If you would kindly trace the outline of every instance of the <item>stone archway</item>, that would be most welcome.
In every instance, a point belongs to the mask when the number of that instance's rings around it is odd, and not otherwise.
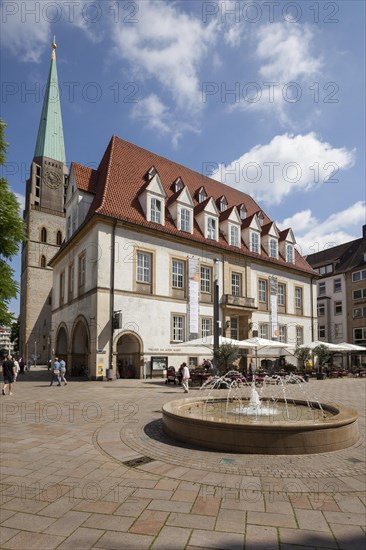
[[[71,376],[82,376],[87,373],[89,375],[90,339],[89,337],[89,332],[84,319],[79,318],[75,323],[72,334],[71,353]]]
[[[61,358],[65,360],[67,363],[68,355],[68,336],[66,327],[61,325],[58,330],[56,338],[55,347],[55,357],[56,355],[59,359]]]
[[[134,333],[125,333],[119,337],[116,344],[117,364],[117,375],[121,378],[141,378],[141,343],[139,338]]]

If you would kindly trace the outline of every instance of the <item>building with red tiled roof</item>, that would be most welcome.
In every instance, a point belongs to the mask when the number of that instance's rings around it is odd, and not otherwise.
[[[72,163],[66,197],[66,241],[50,263],[54,273],[53,296],[53,346],[56,354],[66,356],[72,373],[76,374],[86,367],[91,377],[105,376],[108,368],[122,376],[144,377],[154,373],[161,374],[163,365],[178,365],[183,361],[198,365],[208,349],[179,347],[180,342],[213,334],[214,276],[218,280],[221,334],[239,340],[256,334],[294,344],[314,340],[315,295],[313,291],[317,275],[306,261],[298,254],[293,233],[289,228],[281,232],[250,196],[179,164],[113,136],[96,170]]]

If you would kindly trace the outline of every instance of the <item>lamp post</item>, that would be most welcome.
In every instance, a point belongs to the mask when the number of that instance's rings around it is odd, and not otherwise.
[[[219,346],[220,325],[219,316],[219,259],[215,257],[214,262],[213,274],[214,284],[214,328],[214,358]]]
[[[37,347],[37,343],[35,340],[34,345],[34,367],[36,367],[37,359],[37,350],[36,345]]]

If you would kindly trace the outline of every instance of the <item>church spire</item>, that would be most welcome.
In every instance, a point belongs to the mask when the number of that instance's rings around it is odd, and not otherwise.
[[[66,164],[65,149],[63,132],[59,90],[56,61],[56,47],[55,36],[52,45],[52,50],[51,63],[45,93],[40,123],[38,133],[34,157],[47,157]]]

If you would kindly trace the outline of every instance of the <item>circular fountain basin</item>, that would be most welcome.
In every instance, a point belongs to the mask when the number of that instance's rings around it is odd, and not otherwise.
[[[249,400],[230,400],[219,398],[205,399],[187,398],[168,402],[163,407],[163,428],[165,433],[176,439],[190,444],[196,447],[247,454],[307,454],[327,452],[346,448],[356,443],[359,438],[357,421],[358,415],[354,409],[343,405],[329,405],[312,402],[309,409],[307,401],[293,400],[286,405],[284,400],[277,400],[275,404],[263,405],[267,410],[266,414],[261,414],[260,408],[256,410],[249,407]],[[273,406],[273,412],[268,412]]]

